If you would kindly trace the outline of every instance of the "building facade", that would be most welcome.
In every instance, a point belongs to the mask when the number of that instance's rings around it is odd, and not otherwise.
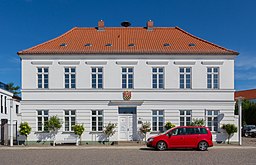
[[[10,140],[11,133],[10,130],[11,123],[10,121],[12,117],[13,129],[13,137],[14,143],[17,143],[18,127],[19,124],[21,119],[20,108],[20,97],[16,96],[14,96],[14,94],[8,90],[7,85],[1,82],[0,83],[0,127],[1,125],[0,134],[0,145],[8,145]]]
[[[154,27],[152,21],[148,21],[146,27],[127,27],[130,23],[124,22],[124,27],[105,27],[103,21],[99,21],[97,28],[74,28],[62,35],[54,39],[25,50],[18,52],[22,62],[22,100],[21,105],[22,121],[26,121],[32,126],[32,132],[29,136],[29,141],[38,142],[51,141],[49,134],[44,128],[44,124],[51,116],[56,115],[64,121],[62,127],[56,136],[57,140],[62,141],[75,137],[72,127],[75,123],[83,124],[86,128],[82,138],[83,142],[104,141],[105,137],[102,131],[109,122],[117,124],[116,133],[109,139],[113,141],[136,141],[142,139],[139,129],[144,122],[151,122],[151,131],[147,136],[152,136],[164,131],[164,125],[168,120],[176,125],[189,125],[193,119],[203,119],[213,133],[213,140],[218,141],[225,139],[220,128],[221,124],[228,123],[237,124],[237,118],[234,114],[234,61],[238,53],[224,48],[194,36],[177,27]],[[230,140],[237,141],[237,133]]]

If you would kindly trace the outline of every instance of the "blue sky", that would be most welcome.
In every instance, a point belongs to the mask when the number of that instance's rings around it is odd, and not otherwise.
[[[0,81],[5,83],[12,82],[20,86],[21,80],[20,60],[16,53],[17,51],[28,48],[58,36],[75,26],[82,27],[93,27],[97,26],[97,21],[103,18],[106,26],[119,26],[122,21],[127,20],[131,22],[133,26],[144,26],[147,20],[153,20],[155,26],[178,26],[192,34],[209,41],[240,53],[236,60],[235,69],[235,88],[238,90],[256,88],[256,12],[255,8],[256,4],[256,0],[159,0],[149,0],[145,1],[139,0],[99,0],[95,1],[83,0],[0,0]]]

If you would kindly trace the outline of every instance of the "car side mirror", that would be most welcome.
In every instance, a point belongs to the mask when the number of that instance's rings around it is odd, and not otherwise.
[[[170,132],[166,134],[168,135],[166,136],[171,137],[172,135],[172,133]]]

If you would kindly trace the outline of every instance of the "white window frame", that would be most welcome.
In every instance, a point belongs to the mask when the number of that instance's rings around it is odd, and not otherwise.
[[[160,132],[159,126],[160,128],[159,124],[160,120],[159,119],[161,116],[163,119],[163,127],[162,125],[163,129],[162,131],[164,131],[164,127],[165,119],[164,112],[165,114],[164,110],[156,110],[152,110],[152,119],[151,117],[152,122],[150,123],[152,123],[151,127],[153,132]],[[152,129],[154,128],[153,125],[153,120],[154,122],[153,118],[156,117],[157,118],[157,122],[156,120],[157,124],[156,128],[158,128],[156,130]],[[159,113],[160,111],[164,114],[161,115]],[[154,113],[156,111],[157,114],[155,116]]]
[[[37,126],[36,127],[38,132],[42,132],[47,131],[49,130],[45,130],[44,126],[45,128],[45,124],[46,120],[45,122],[44,118],[47,117],[47,122],[49,120],[49,110],[41,110],[37,110],[37,118],[36,117],[37,121]],[[38,119],[39,117],[42,118],[41,120],[42,124],[42,130],[37,129],[39,128],[39,123],[38,125],[39,121]],[[41,111],[42,114],[40,116],[39,113],[38,115],[39,111]],[[47,116],[46,113],[45,112],[47,112]]]
[[[103,89],[103,67],[91,67],[91,87],[94,89]],[[102,75],[102,87],[99,87],[99,75]],[[96,78],[96,84],[95,85],[97,86],[93,87],[93,75],[97,75],[96,76],[95,80]],[[93,72],[93,69],[96,69],[96,72]],[[102,69],[102,72],[99,72],[99,69]]]
[[[48,89],[49,88],[49,71],[49,67],[37,67],[37,88],[40,89]],[[39,75],[41,75],[42,79],[41,77],[42,81],[42,85],[41,83],[42,87],[39,87]],[[48,81],[48,83],[46,83],[45,84],[45,80],[47,79]],[[39,72],[39,69],[42,69],[42,72]],[[47,78],[45,78],[46,74],[48,77],[48,78]],[[45,72],[45,69],[47,69],[47,72]],[[47,88],[46,85],[46,84],[47,84]]]
[[[122,67],[121,70],[122,71],[121,82],[122,89],[133,89],[134,87],[134,67]],[[132,80],[132,87],[129,87],[129,80]],[[126,83],[124,88],[123,86],[123,78],[124,80],[125,78]],[[129,72],[129,69],[132,69],[132,72]],[[129,75],[132,75],[132,78],[129,78]],[[123,70],[124,69],[127,71],[123,72]],[[123,76],[124,74],[125,76],[125,77],[124,79]]]
[[[190,122],[191,125],[192,119],[192,110],[183,110],[179,110],[180,118],[179,117],[180,121],[180,126],[190,126],[186,124],[188,123],[186,122]],[[184,119],[184,121],[182,121],[184,124],[185,125],[181,125],[181,118],[182,116]],[[184,115],[181,114],[182,111],[184,112]],[[189,116],[190,120],[188,121],[187,119]],[[189,111],[190,114],[188,114]]]
[[[192,67],[185,67],[180,67],[179,70],[179,74],[180,72],[179,77],[179,87],[180,89],[192,89]],[[187,85],[187,80],[186,75],[190,75],[190,87],[188,88]],[[182,88],[181,85],[181,77],[180,79],[181,75],[185,76],[184,77],[184,87]],[[187,69],[189,68],[190,70],[190,72],[187,72]],[[181,69],[184,69],[184,72],[181,72]]]
[[[162,67],[153,67],[151,68],[152,76],[152,82],[151,86],[152,84],[152,89],[160,89],[164,89],[165,83],[165,71],[164,69],[166,68]],[[156,82],[157,87],[155,88],[154,87],[154,82],[153,84],[154,78],[153,79],[154,75],[156,75],[156,79],[157,83]],[[160,76],[161,74],[163,78],[162,77],[163,84],[162,82],[162,87],[160,88]],[[153,72],[154,69],[157,69],[157,72]],[[162,69],[163,71],[164,72],[160,72],[159,69]]]
[[[219,74],[220,68],[218,67],[207,67],[207,89],[219,89],[219,83],[220,85],[219,81]],[[216,75],[218,76],[217,79],[217,86],[215,86],[214,80],[216,80],[215,75]],[[210,83],[208,83],[208,75],[210,75],[210,79],[211,79]],[[208,72],[209,68],[211,71],[212,72]],[[215,69],[217,69],[217,72],[214,72]],[[208,86],[209,84],[210,86],[210,87]]]
[[[64,110],[64,128],[64,132],[72,132],[73,130],[72,126],[75,125],[76,123],[76,110]],[[65,118],[68,117],[69,121],[68,122],[69,126],[68,124],[68,130],[66,130],[66,122]],[[75,117],[75,123],[72,125],[71,120],[72,122],[71,118],[74,117]],[[65,112],[68,111],[68,115],[66,115],[66,113]],[[75,112],[73,116],[72,113],[72,112]]]
[[[206,125],[211,131],[212,132],[217,132],[219,129],[220,122],[219,124],[218,119],[218,115],[220,114],[220,110],[206,110],[205,113],[206,120],[204,121],[206,121]],[[214,130],[215,126],[214,123],[215,123],[214,119],[218,121],[217,122],[216,130]],[[211,126],[210,127],[208,122],[210,122],[211,122]],[[211,120],[209,121],[208,118],[211,118]],[[208,114],[208,112],[211,112],[211,114]],[[214,113],[217,112],[217,114]]]
[[[102,110],[91,110],[91,131],[94,132],[102,132],[103,131],[104,123],[104,111]],[[93,121],[93,117],[97,118],[96,119],[96,130],[93,130],[93,123],[92,125]],[[99,130],[99,117],[102,117],[102,130]],[[96,112],[96,115],[93,115],[93,112]],[[101,115],[99,115],[99,111],[101,111]]]
[[[75,89],[76,87],[76,67],[64,67],[64,88],[67,89]],[[75,87],[72,88],[72,75],[75,75],[75,83],[73,83]],[[66,88],[66,75],[68,75],[68,88]],[[75,69],[75,72],[70,71],[73,69]],[[66,72],[66,69],[68,69],[68,72]]]

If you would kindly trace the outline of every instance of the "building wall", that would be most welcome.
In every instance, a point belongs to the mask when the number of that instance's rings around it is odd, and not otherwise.
[[[104,110],[104,123],[118,123],[118,105],[111,105],[111,101],[123,101],[122,93],[125,89],[121,89],[121,67],[125,66],[134,67],[134,89],[130,89],[132,93],[131,101],[142,101],[143,103],[137,107],[137,121],[152,121],[152,110],[164,110],[165,121],[170,121],[179,126],[179,110],[192,110],[192,118],[205,118],[205,110],[220,110],[224,117],[219,124],[230,123],[237,124],[236,118],[234,114],[234,56],[197,56],[193,55],[189,56],[149,55],[128,56],[124,55],[81,56],[77,55],[63,56],[59,55],[49,56],[22,56],[22,121],[27,121],[32,127],[32,132],[28,139],[36,142],[39,138],[47,140],[51,138],[46,134],[37,132],[37,125],[36,110],[49,110],[49,116],[56,115],[63,119],[64,114],[63,110],[76,110],[76,122],[84,124],[86,128],[82,138],[86,141],[96,141],[101,139],[101,133],[95,133],[91,132],[91,109]],[[192,89],[179,89],[179,67],[192,67]],[[219,89],[207,89],[207,67],[220,67],[220,75]],[[64,89],[64,66],[76,66],[76,89]],[[152,89],[152,67],[164,67],[164,76],[165,82],[164,89]],[[91,67],[103,66],[103,89],[91,89]],[[49,89],[37,89],[37,67],[49,67]],[[67,133],[63,132],[64,124],[57,136],[57,141],[74,135]],[[118,132],[110,139],[114,141],[118,139]],[[237,141],[237,133],[232,137],[232,141]],[[217,138],[217,132],[214,136],[215,141]],[[149,136],[154,135],[152,132]]]

